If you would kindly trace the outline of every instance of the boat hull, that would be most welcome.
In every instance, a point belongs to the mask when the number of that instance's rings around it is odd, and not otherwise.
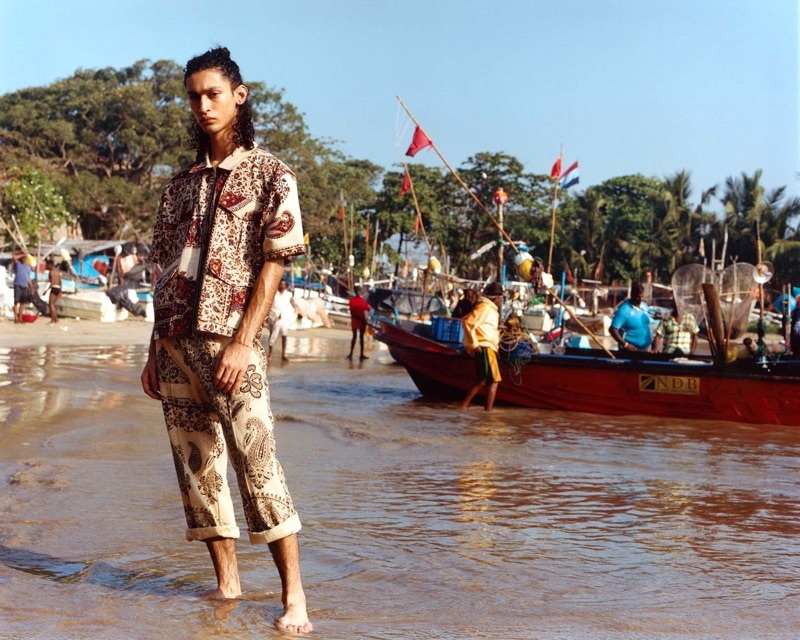
[[[497,399],[514,405],[542,409],[576,411],[609,415],[643,415],[706,420],[718,420],[750,423],[800,426],[800,361],[787,361],[762,365],[749,360],[723,366],[704,361],[684,361],[653,359],[613,359],[602,353],[589,350],[573,350],[568,354],[537,354],[524,363],[500,363],[502,381],[498,388]],[[378,339],[386,343],[392,356],[405,367],[419,390],[426,396],[460,400],[476,382],[473,360],[457,347],[442,344],[382,322]]]

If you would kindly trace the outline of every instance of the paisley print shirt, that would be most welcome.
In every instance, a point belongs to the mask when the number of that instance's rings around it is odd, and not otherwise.
[[[199,332],[233,336],[242,318],[256,280],[265,261],[304,253],[303,234],[296,179],[290,169],[274,156],[257,147],[249,150],[240,147],[214,169],[206,159],[176,173],[164,189],[154,229],[151,261],[163,268],[154,291],[155,338],[176,337]]]

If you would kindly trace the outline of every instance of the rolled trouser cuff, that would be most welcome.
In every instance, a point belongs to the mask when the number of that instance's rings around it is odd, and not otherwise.
[[[196,528],[189,528],[186,532],[186,539],[189,541],[204,541],[216,538],[229,538],[238,539],[240,536],[240,531],[237,526],[227,526],[210,527]]]
[[[266,531],[260,532],[249,532],[249,539],[252,544],[268,544],[297,533],[301,530],[301,523],[298,515],[294,514],[284,522]]]

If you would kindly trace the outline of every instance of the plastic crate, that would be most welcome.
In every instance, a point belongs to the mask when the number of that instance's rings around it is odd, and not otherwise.
[[[461,343],[463,340],[463,330],[461,320],[456,318],[450,318],[442,316],[434,316],[431,321],[431,338],[437,341],[446,342]]]

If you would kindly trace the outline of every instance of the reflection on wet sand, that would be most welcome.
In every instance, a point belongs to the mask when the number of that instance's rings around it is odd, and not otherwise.
[[[303,520],[303,565],[314,623],[321,637],[371,638],[424,637],[432,640],[473,637],[522,638],[788,638],[800,624],[800,612],[791,602],[800,591],[800,487],[800,430],[496,408],[492,414],[421,400],[402,369],[374,358],[349,368],[348,342],[309,338],[290,339],[290,363],[269,369],[278,451]],[[279,582],[261,550],[240,542],[244,597],[231,603],[200,601],[212,578],[203,546],[184,543],[182,515],[159,404],[142,396],[137,379],[146,354],[143,344],[114,347],[40,347],[0,351],[0,482],[0,619],[9,638],[261,638],[274,632],[270,621],[280,610]],[[497,611],[503,611],[502,632],[497,627]]]

